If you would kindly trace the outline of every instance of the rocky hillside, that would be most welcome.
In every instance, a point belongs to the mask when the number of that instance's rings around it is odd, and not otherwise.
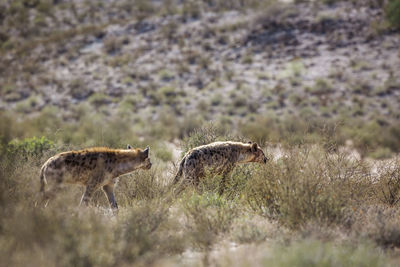
[[[99,114],[105,118],[124,117],[126,122],[139,124],[150,122],[168,127],[175,124],[180,130],[167,138],[183,137],[191,128],[210,120],[225,127],[233,128],[254,139],[265,140],[277,140],[282,132],[296,133],[310,130],[309,124],[315,123],[319,128],[326,124],[343,125],[345,138],[361,140],[360,145],[374,147],[368,140],[384,131],[388,134],[380,144],[397,153],[400,148],[400,41],[398,32],[387,26],[384,20],[382,8],[374,4],[339,2],[328,5],[317,2],[296,4],[271,1],[241,1],[226,4],[215,1],[177,3],[173,1],[46,1],[24,0],[2,5],[1,48],[0,109],[9,111],[18,118],[37,115],[50,108],[62,122],[75,123],[81,120],[83,108],[87,114]],[[356,130],[373,135],[365,137]]]

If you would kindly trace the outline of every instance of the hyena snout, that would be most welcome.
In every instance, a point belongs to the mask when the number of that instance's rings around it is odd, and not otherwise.
[[[269,161],[269,158],[264,155],[260,155],[257,159],[256,161],[260,163],[265,164]]]
[[[143,165],[143,168],[146,169],[150,169],[152,166],[152,164],[149,158],[148,157]]]
[[[263,155],[263,163],[266,164],[267,164],[267,162],[271,160],[271,157],[266,157],[268,156]]]

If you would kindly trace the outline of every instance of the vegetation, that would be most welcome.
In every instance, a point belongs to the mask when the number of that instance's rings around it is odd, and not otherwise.
[[[253,243],[260,244],[254,252],[254,259],[245,257],[237,263],[244,266],[248,260],[255,264],[268,263],[285,267],[293,263],[310,262],[317,264],[354,264],[362,266],[366,261],[373,266],[388,266],[400,257],[390,249],[398,246],[398,236],[400,232],[397,213],[400,196],[400,162],[398,158],[384,164],[372,166],[368,161],[355,159],[346,151],[324,149],[326,144],[281,147],[282,153],[264,166],[258,165],[248,165],[236,169],[223,195],[218,195],[218,178],[211,174],[202,181],[198,189],[188,188],[180,196],[174,196],[170,182],[176,170],[152,154],[155,167],[148,171],[139,171],[121,178],[117,191],[117,197],[120,201],[120,214],[113,218],[105,200],[98,194],[89,208],[76,208],[82,191],[72,186],[66,189],[46,207],[40,206],[38,173],[41,164],[47,157],[63,149],[59,147],[55,149],[51,141],[43,137],[9,142],[2,144],[0,197],[1,213],[1,260],[11,266],[20,264],[77,266],[84,265],[133,265],[171,263],[184,264],[183,251],[198,251],[203,255],[197,259],[202,264],[229,264],[232,258],[223,252],[216,258],[214,248],[230,240],[239,243]],[[224,131],[214,125],[209,125],[193,132],[182,144],[183,150],[205,143],[229,138]],[[274,239],[273,246],[264,247],[266,237]],[[260,257],[256,251],[269,251],[259,255],[272,255]],[[271,152],[274,147],[266,146],[264,150]],[[245,247],[237,253],[247,253]],[[243,140],[232,135],[230,139]]]
[[[400,260],[400,151],[399,44],[399,0],[342,1],[334,0],[281,2],[273,0],[136,1],[81,1],[15,0],[0,2],[0,154],[0,262],[6,266],[146,266],[150,265],[249,266],[396,266]],[[102,192],[97,192],[89,208],[77,207],[83,191],[79,186],[68,186],[45,207],[40,204],[39,169],[49,157],[63,151],[94,146],[124,148],[128,143],[136,148],[150,146],[153,167],[147,171],[141,170],[121,177],[116,189],[120,210],[118,216],[113,215]],[[221,177],[208,173],[197,188],[188,187],[178,195],[171,184],[181,157],[192,147],[223,140],[256,141],[271,159],[266,165],[252,164],[236,167],[222,195],[218,195]]]
[[[400,1],[398,0],[389,0],[385,8],[386,15],[387,19],[391,25],[392,26],[398,29],[400,28]]]

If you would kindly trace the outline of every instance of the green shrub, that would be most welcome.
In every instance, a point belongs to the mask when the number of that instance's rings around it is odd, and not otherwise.
[[[97,108],[98,108],[104,105],[111,103],[111,100],[109,96],[103,93],[95,93],[89,97],[88,101]]]
[[[388,159],[392,157],[393,155],[393,154],[390,148],[386,147],[379,147],[368,155],[375,159]]]
[[[155,152],[155,156],[165,162],[171,161],[172,159],[172,153],[167,146],[161,146],[157,148],[156,147],[154,154]]]
[[[30,97],[17,103],[16,108],[17,111],[23,113],[29,113],[33,111],[38,105],[39,100],[38,97],[34,96],[32,96]]]
[[[321,79],[317,79],[313,87],[310,89],[310,93],[317,95],[324,95],[332,93],[334,89],[330,82],[324,79],[320,78]]]
[[[400,29],[400,0],[389,0],[385,7],[385,12],[387,20],[388,20],[392,27],[399,29]]]
[[[26,158],[27,157],[35,157],[40,158],[43,154],[45,152],[50,149],[54,148],[54,143],[50,140],[43,136],[39,138],[38,137],[26,138],[22,141],[16,140],[9,142],[8,147],[8,151],[13,154],[18,154]]]

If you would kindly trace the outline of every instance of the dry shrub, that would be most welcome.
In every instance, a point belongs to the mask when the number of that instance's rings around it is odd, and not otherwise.
[[[234,202],[229,201],[215,193],[206,192],[201,195],[197,193],[187,193],[182,199],[183,210],[186,221],[186,228],[187,228],[194,246],[201,249],[209,250],[212,246],[220,234],[227,233],[230,229],[231,225],[238,213],[238,210]]]
[[[284,232],[277,223],[267,220],[266,221],[264,217],[255,215],[251,212],[247,212],[243,211],[240,216],[234,222],[231,228],[230,235],[230,239],[235,242],[241,244],[259,244],[269,239],[275,239],[280,237],[285,236]]]
[[[123,264],[129,265],[134,262],[148,264],[158,259],[164,255],[180,253],[183,251],[185,243],[182,235],[178,235],[178,229],[176,229],[176,223],[172,224],[168,222],[168,206],[159,201],[148,201],[139,206],[129,208],[126,218],[120,219],[118,227],[116,231],[117,236],[116,245],[120,247],[116,251],[116,265]]]
[[[157,166],[157,162],[153,162],[153,167],[149,170],[139,170],[132,173],[124,176],[120,178],[118,184],[116,188],[117,199],[120,199],[121,204],[126,206],[130,206],[134,205],[136,201],[147,201],[151,200],[160,199],[166,196],[170,191],[170,187],[168,185],[168,178],[163,170]]]
[[[274,266],[278,267],[295,266],[369,266],[392,266],[384,253],[367,242],[362,243],[357,246],[353,246],[348,244],[339,244],[332,242],[323,242],[311,239],[312,240],[300,240],[295,242],[280,244],[274,242],[270,242],[255,246],[243,246],[236,248],[233,253],[231,250],[218,254],[215,260],[215,266]]]
[[[40,162],[44,159],[55,152],[52,150],[44,151],[37,155],[29,155],[21,153],[15,153],[6,148],[2,152],[1,150],[2,155],[0,158],[0,205],[4,204],[7,209],[10,209],[21,201],[25,201],[28,206],[31,206],[38,202],[39,182],[39,178]]]
[[[299,148],[292,148],[287,151],[284,156],[275,162],[271,162],[264,167],[259,167],[247,184],[246,199],[252,208],[270,218],[277,219],[289,227],[297,228],[309,221],[315,221],[325,224],[340,223],[344,217],[344,211],[364,200],[369,181],[364,179],[365,167],[361,162],[353,160],[348,155],[341,153],[330,154],[317,146],[304,146]]]
[[[118,217],[110,217],[104,195],[98,191],[107,209],[91,207],[85,208],[77,208],[82,191],[73,186],[66,186],[62,192],[45,207],[40,205],[39,182],[39,171],[41,163],[56,151],[51,150],[40,151],[40,155],[25,155],[21,153],[12,153],[3,148],[0,160],[0,263],[9,266],[121,266],[135,264],[147,265],[165,256],[182,252],[185,246],[183,235],[174,219],[169,217],[169,205],[160,200],[166,187],[156,179],[160,174],[160,170],[142,171],[137,172],[138,180],[132,181],[127,188],[121,187],[119,193],[126,194],[126,199],[120,196],[124,204]],[[129,196],[135,192],[127,190],[138,190],[135,196]]]
[[[361,207],[352,214],[354,222],[352,229],[356,235],[365,238],[372,240],[384,248],[400,248],[400,212],[397,208],[381,205],[371,206],[365,206]]]
[[[375,166],[377,168],[376,181],[373,187],[373,192],[376,198],[382,203],[390,206],[394,206],[398,204],[400,200],[400,159],[399,157],[392,160],[385,161]]]
[[[22,205],[10,215],[1,219],[1,236],[0,241],[1,251],[0,255],[2,263],[12,266],[30,265],[37,266],[105,266],[128,265],[136,263],[148,264],[166,255],[182,252],[184,244],[180,235],[172,235],[178,231],[172,228],[168,221],[168,208],[160,202],[150,202],[122,211],[120,217],[114,220],[108,216],[100,213],[95,209],[82,209],[61,207],[62,205],[52,206],[45,209],[35,207],[28,209]]]
[[[72,186],[63,191],[45,207],[38,205],[38,194],[39,184],[37,159],[26,159],[18,162],[15,157],[12,162],[2,159],[1,165],[0,193],[1,197],[0,220],[0,261],[7,266],[104,266],[127,265],[134,263],[140,263],[146,265],[166,255],[180,253],[184,248],[181,235],[176,228],[177,223],[171,223],[168,214],[168,206],[160,201],[148,199],[154,197],[149,193],[145,201],[137,202],[128,208],[122,208],[119,217],[113,218],[101,209],[91,207],[85,208],[78,208],[80,193]],[[143,186],[137,190],[147,187]]]
[[[384,254],[370,244],[366,243],[360,244],[359,246],[343,245],[338,245],[331,242],[323,242],[315,240],[304,240],[299,242],[295,242],[289,245],[279,246],[274,246],[274,247],[271,253],[267,253],[264,257],[263,263],[267,266],[388,266],[387,261]]]
[[[182,154],[184,154],[192,148],[218,141],[241,141],[244,139],[232,134],[226,130],[212,123],[208,123],[199,128],[196,128],[190,132],[188,137],[183,140],[182,145]]]

